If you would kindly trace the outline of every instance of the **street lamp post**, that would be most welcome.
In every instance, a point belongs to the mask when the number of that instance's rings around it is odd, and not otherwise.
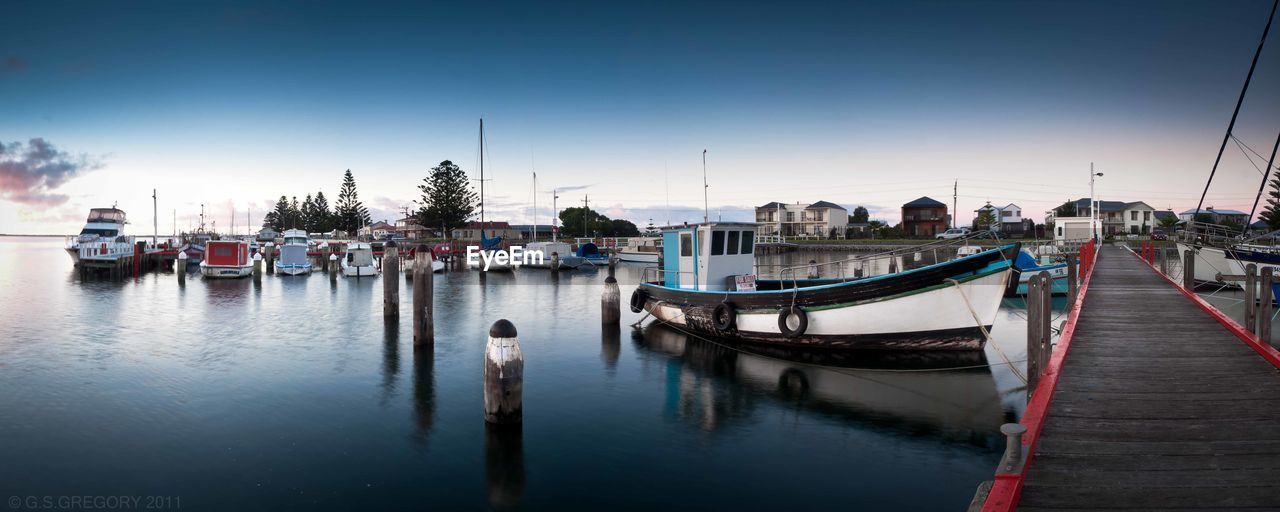
[[[1094,171],[1094,165],[1091,161],[1090,170],[1090,195],[1091,237],[1098,240],[1100,228],[1097,224],[1098,218],[1097,202],[1094,195],[1094,188],[1095,178],[1103,176],[1103,173]]]

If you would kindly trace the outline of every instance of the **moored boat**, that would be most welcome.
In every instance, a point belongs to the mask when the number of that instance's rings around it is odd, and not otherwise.
[[[655,237],[635,237],[629,239],[627,245],[619,249],[617,253],[619,260],[624,262],[647,263],[652,263],[656,264],[662,251],[662,245],[661,238]]]
[[[601,252],[596,244],[589,242],[579,244],[575,255],[581,260],[594,266],[603,266],[608,265],[609,260],[609,256]]]
[[[108,208],[92,208],[84,226],[78,235],[68,237],[65,243],[65,250],[77,265],[80,261],[80,246],[93,247],[95,252],[100,250],[103,243],[114,244],[117,238],[124,235],[124,226],[127,222],[125,212],[114,207]]]
[[[985,332],[993,324],[1003,296],[1015,271],[1012,263],[1020,249],[1020,243],[1005,244],[972,255],[886,275],[849,279],[798,279],[784,272],[781,279],[756,280],[752,272],[755,223],[709,223],[664,229],[664,268],[646,269],[645,280],[631,296],[631,307],[634,312],[646,311],[661,321],[677,325],[693,332],[731,340],[779,345],[842,349],[979,349],[985,343]]]
[[[360,242],[347,243],[345,255],[341,261],[341,270],[345,276],[354,277],[368,277],[375,276],[378,272],[374,263],[372,247],[368,243]]]
[[[205,245],[204,260],[199,264],[201,273],[205,278],[236,278],[249,276],[252,272],[252,263],[248,241],[233,239],[228,240],[216,240],[210,241]]]
[[[570,244],[563,242],[529,242],[524,248],[524,252],[527,256],[521,267],[541,268],[550,269],[552,265],[553,255],[558,263],[560,269],[575,269],[584,263],[583,259],[574,254]],[[540,258],[536,256],[535,251],[542,253]]]
[[[1007,295],[1016,296],[1026,296],[1028,292],[1028,285],[1030,278],[1043,272],[1048,272],[1050,277],[1052,295],[1066,295],[1068,291],[1068,271],[1066,263],[1042,263],[1024,249],[1019,251],[1014,263],[1019,272],[1018,285]]]
[[[284,241],[279,250],[279,258],[275,265],[276,271],[284,275],[306,275],[313,271],[313,265],[308,255],[310,244],[309,235],[305,230],[297,229],[291,229],[284,232]]]

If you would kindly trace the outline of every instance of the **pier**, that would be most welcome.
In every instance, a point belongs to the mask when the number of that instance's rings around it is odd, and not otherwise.
[[[1011,441],[984,502],[982,486],[971,508],[989,511],[1066,509],[1070,508],[1215,509],[1280,508],[1280,351],[1157,270],[1149,254],[1145,259],[1120,246],[1103,247],[1093,272],[1086,278],[1077,301],[1019,426],[1005,425]]]

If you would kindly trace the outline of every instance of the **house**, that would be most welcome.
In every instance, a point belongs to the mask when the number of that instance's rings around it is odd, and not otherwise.
[[[395,232],[395,227],[385,221],[379,221],[369,225],[359,228],[358,232],[358,236],[365,237],[376,240],[385,238],[390,234]]]
[[[1152,207],[1141,201],[1126,203],[1121,215],[1124,223],[1123,232],[1129,234],[1149,234],[1154,226],[1158,225],[1157,221],[1154,215],[1155,211]]]
[[[1087,217],[1060,217],[1053,219],[1054,227],[1053,237],[1055,241],[1061,241],[1074,240],[1072,241],[1086,240],[1092,238],[1090,234],[1090,228],[1091,218]],[[1095,233],[1095,235],[1101,237],[1100,233]]]
[[[1201,209],[1200,214],[1209,216],[1208,222],[1212,224],[1230,224],[1243,225],[1248,223],[1249,214],[1241,211],[1226,209],[1218,209],[1211,206]],[[1196,209],[1189,209],[1179,214],[1180,221],[1189,222],[1194,221],[1196,216]]]
[[[760,224],[757,235],[781,235],[785,237],[810,237],[825,238],[833,236],[844,238],[848,222],[848,209],[827,201],[819,201],[806,205],[802,203],[788,204],[775,201],[756,208],[756,222]]]
[[[480,240],[483,227],[483,234],[485,238],[503,237],[504,239],[515,240],[523,239],[524,235],[520,230],[516,229],[507,222],[488,221],[483,223],[477,222],[469,222],[465,225],[459,228],[453,229],[453,238],[460,240]]]
[[[1170,225],[1174,224],[1179,220],[1176,214],[1170,210],[1165,210],[1163,211],[1157,211],[1153,212],[1154,226],[1159,227],[1164,226],[1165,222],[1169,222]],[[1174,219],[1171,221],[1165,221],[1165,219]]]
[[[536,226],[536,234],[538,240],[551,240],[553,228],[550,224],[540,224]],[[534,225],[511,225],[510,228],[521,233],[521,239],[528,241],[534,241],[530,238],[530,234],[534,231],[535,227]]]
[[[1005,206],[993,206],[990,202],[975,211],[974,230],[988,229],[1011,235],[1021,235],[1031,230],[1023,220],[1021,207],[1011,203]],[[978,219],[985,212],[990,212],[994,223],[990,225],[979,225]]]
[[[259,231],[256,237],[258,241],[273,241],[279,236],[278,232],[271,228],[264,228]]]
[[[946,204],[928,197],[922,197],[902,205],[902,229],[906,235],[916,237],[932,237],[947,230],[950,222]]]
[[[396,234],[406,239],[413,240],[427,238],[431,236],[430,230],[418,224],[416,217],[408,217],[397,220],[393,229]]]
[[[1264,235],[1273,231],[1265,220],[1259,220],[1249,224],[1249,235],[1256,236]]]

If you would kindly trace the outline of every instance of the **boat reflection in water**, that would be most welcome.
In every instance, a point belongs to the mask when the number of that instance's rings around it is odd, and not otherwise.
[[[998,428],[1013,415],[1005,412],[984,351],[896,351],[822,352],[744,345],[737,349],[692,336],[657,321],[633,332],[633,341],[640,349],[672,357],[668,362],[666,414],[694,420],[703,430],[714,431],[728,421],[749,417],[753,410],[769,399],[799,406],[799,411],[866,425],[898,435],[935,438],[946,442],[973,445],[986,450],[997,449],[1004,444]],[[733,382],[731,386],[717,385],[721,380]]]

